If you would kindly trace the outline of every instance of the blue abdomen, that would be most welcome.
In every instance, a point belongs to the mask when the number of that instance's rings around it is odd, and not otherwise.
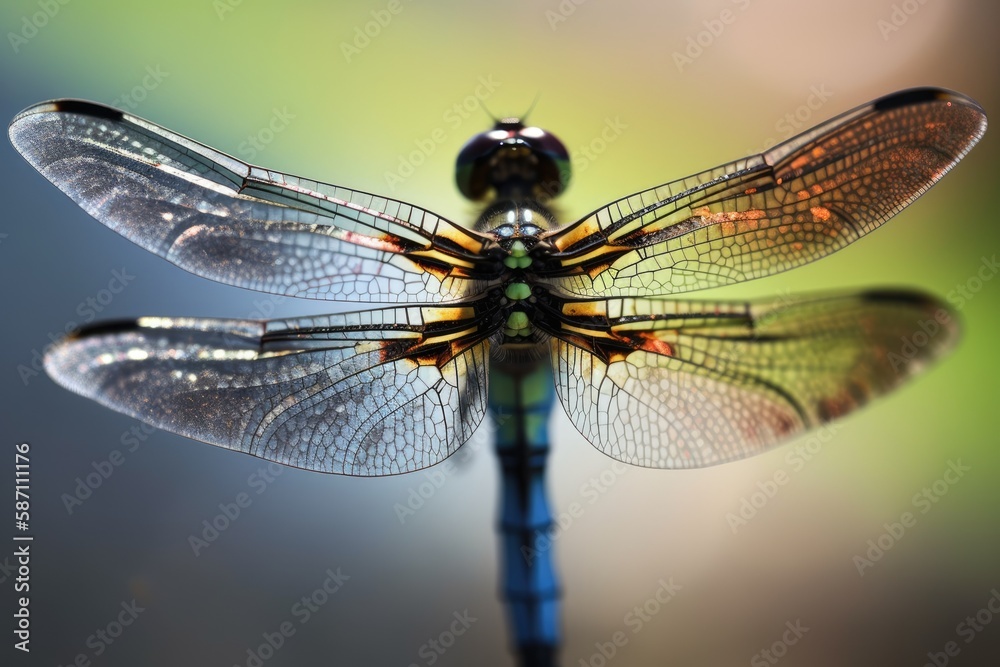
[[[495,440],[502,471],[502,496],[500,530],[502,538],[503,586],[514,631],[514,638],[525,665],[552,665],[559,637],[558,588],[552,559],[550,533],[553,522],[545,491],[545,467],[549,449],[548,422],[555,397],[551,367],[546,359],[535,365],[528,365],[526,372],[515,374],[511,368],[494,364],[490,371],[489,406],[496,428]]]

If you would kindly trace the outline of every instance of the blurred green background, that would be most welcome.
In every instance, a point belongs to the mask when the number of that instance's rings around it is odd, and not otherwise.
[[[111,103],[255,163],[406,200],[462,222],[476,215],[453,188],[453,159],[464,140],[489,124],[476,96],[496,115],[521,113],[539,96],[530,120],[560,135],[582,166],[558,208],[567,222],[618,196],[743,156],[884,93],[916,85],[940,85],[970,94],[989,112],[1000,109],[998,4],[986,0],[807,3],[749,0],[654,5],[643,2],[260,2],[229,0],[159,3],[10,0],[0,10],[7,45],[0,48],[1,117],[48,97],[78,97]],[[70,323],[144,314],[237,317],[335,311],[344,306],[293,302],[208,283],[151,256],[91,220],[28,167],[7,143],[0,151],[4,212],[0,219],[0,268],[5,297],[0,391],[8,466],[17,441],[32,444],[32,653],[8,664],[69,665],[81,654],[94,665],[248,665],[248,653],[293,615],[293,606],[339,567],[350,579],[264,665],[510,665],[503,611],[497,599],[497,471],[484,425],[454,474],[361,481],[287,469],[269,476],[257,460],[154,431],[60,389],[33,368],[34,355]],[[995,196],[1000,152],[994,129],[952,174],[886,228],[839,254],[798,270],[710,295],[731,297],[890,285],[917,287],[947,297],[963,285],[963,341],[954,355],[907,387],[843,422],[809,460],[793,458],[809,438],[751,460],[691,473],[630,469],[621,475],[558,414],[550,491],[556,512],[583,500],[586,512],[560,533],[554,545],[564,587],[565,665],[601,665],[598,645],[624,630],[628,639],[608,665],[771,664],[763,654],[796,622],[810,629],[780,659],[786,665],[925,665],[935,653],[939,664],[981,665],[1000,654],[1000,622],[986,606],[1000,585],[1000,459],[996,445],[1000,279],[982,266],[1000,250]],[[188,540],[242,491],[254,502],[197,556]],[[789,477],[745,525],[732,531],[730,515],[782,469]],[[637,629],[626,617],[672,577],[682,590]],[[443,655],[422,648],[466,609],[477,620]],[[118,450],[122,461],[83,502],[67,508],[66,498]],[[144,611],[110,643],[97,636],[133,599]],[[854,559],[881,537],[888,550],[860,576]],[[134,277],[119,294],[93,308],[117,269]],[[601,151],[583,152],[609,122],[624,127]],[[428,499],[402,522],[397,508],[423,485]],[[898,540],[882,535],[907,510],[918,517]],[[954,485],[939,482],[952,461],[969,468]],[[0,573],[4,598],[13,595],[9,554]],[[937,482],[942,495],[926,506],[913,497]],[[2,498],[12,498],[13,468],[5,469]],[[590,479],[610,480],[591,504]]]

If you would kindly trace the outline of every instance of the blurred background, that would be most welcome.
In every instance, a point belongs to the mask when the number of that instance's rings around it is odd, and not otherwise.
[[[254,163],[413,202],[459,222],[476,216],[453,186],[453,160],[465,139],[489,125],[488,115],[520,114],[538,97],[530,120],[556,133],[576,156],[574,183],[558,205],[567,222],[619,196],[741,157],[882,94],[920,84],[964,91],[994,113],[1000,108],[996,2],[720,0],[657,7],[645,2],[287,2],[208,0],[147,3],[10,0],[1,6],[0,118],[48,97],[80,97],[115,105]],[[485,425],[447,473],[356,480],[282,468],[148,428],[56,387],[39,368],[49,338],[92,320],[143,315],[271,317],[343,310],[344,306],[268,297],[198,279],[141,250],[92,220],[34,172],[4,141],[0,251],[4,306],[0,395],[6,468],[0,472],[0,497],[12,499],[13,446],[30,442],[32,483],[31,653],[6,664],[178,665],[507,665],[509,637],[497,592],[497,470]],[[580,502],[586,510],[558,533],[553,546],[564,586],[565,665],[765,665],[981,665],[1000,654],[1000,585],[1000,464],[996,427],[1000,279],[993,259],[1000,248],[995,195],[1000,155],[995,128],[947,178],[884,229],[833,257],[788,273],[705,296],[734,297],[891,285],[922,289],[950,299],[963,318],[964,338],[954,355],[908,386],[824,433],[742,462],[690,473],[617,468],[579,436],[562,413],[555,417],[550,492],[556,513]],[[350,578],[303,621],[303,605],[337,569]],[[0,551],[0,584],[5,600],[12,597],[12,545]],[[218,515],[242,493],[252,501],[229,523]],[[287,621],[297,630],[274,652],[265,643]],[[618,631],[628,639],[608,661],[599,650]],[[460,636],[448,636],[455,613],[476,619]],[[658,589],[671,582],[680,588],[665,606],[655,602]],[[5,602],[2,635],[9,651],[12,602]],[[915,524],[888,532],[905,511]],[[225,527],[213,537],[205,522]]]

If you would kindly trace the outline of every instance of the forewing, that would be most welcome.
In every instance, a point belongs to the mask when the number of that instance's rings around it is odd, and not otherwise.
[[[552,343],[557,392],[573,423],[599,450],[620,461],[655,468],[688,468],[701,467],[752,456],[804,431],[851,412],[892,389],[953,347],[958,333],[953,314],[943,304],[925,296],[906,292],[870,292],[815,300],[741,304],[620,299],[565,303],[563,331]]]
[[[986,115],[974,101],[959,94],[937,89],[916,89],[887,96],[835,118],[768,151],[678,181],[640,192],[612,203],[548,237],[556,250],[546,271],[554,283],[573,294],[584,296],[657,296],[720,286],[777,273],[825,256],[870,233],[918,197],[952,168],[985,133]]]
[[[477,281],[483,280],[480,253],[485,238],[422,209],[397,201],[255,167],[134,116],[94,103],[64,100],[39,104],[22,112],[12,121],[9,132],[12,144],[38,171],[99,221],[146,249],[195,274],[225,283],[276,294],[317,299],[387,302],[438,302],[455,299],[477,289]]]
[[[486,401],[487,343],[471,321],[472,308],[413,307],[271,322],[231,320],[150,318],[92,329],[57,344],[44,360],[48,374],[62,386],[111,408],[168,431],[287,465],[323,472],[359,476],[380,476],[419,470],[445,459],[470,437],[484,415]]]

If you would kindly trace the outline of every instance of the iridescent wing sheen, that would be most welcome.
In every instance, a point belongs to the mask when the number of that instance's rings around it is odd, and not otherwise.
[[[859,294],[767,303],[721,303],[632,299],[566,301],[559,306],[561,325],[551,342],[557,392],[574,425],[601,451],[619,461],[655,468],[695,468],[753,456],[797,434],[852,411],[887,392],[953,347],[958,333],[953,314],[942,304],[926,296],[904,292],[870,292]]]
[[[89,329],[57,344],[45,359],[47,373],[62,386],[113,409],[178,434],[287,465],[323,472],[359,476],[389,475],[417,470],[444,460],[471,436],[486,410],[487,335],[476,326],[472,307],[424,307],[403,307],[330,316],[274,321],[150,318]]]
[[[318,299],[403,303],[449,301],[480,290],[483,245],[488,238],[406,203],[255,167],[130,114],[89,102],[64,100],[39,104],[20,113],[12,122],[8,133],[14,146],[38,171],[99,221],[146,249],[195,274],[228,284],[277,294]]]
[[[890,95],[841,115],[766,152],[617,200],[547,237],[556,252],[540,274],[559,287],[578,296],[658,296],[720,286],[777,273],[825,256],[873,231],[934,184],[965,155],[986,131],[986,115],[974,101],[957,93],[936,89],[915,89]]]

